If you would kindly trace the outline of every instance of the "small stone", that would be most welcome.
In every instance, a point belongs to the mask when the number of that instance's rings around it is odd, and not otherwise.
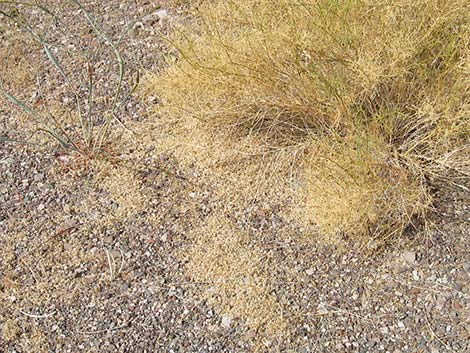
[[[147,103],[151,103],[150,104],[157,102],[157,97],[150,95],[146,98]],[[160,158],[162,161],[166,161],[167,160],[167,156],[163,153],[160,157]]]
[[[170,17],[167,10],[165,9],[160,9],[156,11],[155,10],[155,15],[161,20],[166,20]]]
[[[8,166],[13,165],[14,161],[15,161],[14,158],[10,157],[11,158],[7,158],[3,160],[1,160],[1,163],[6,165]]]
[[[35,174],[33,178],[35,182],[38,182],[43,180],[44,178],[44,174],[40,173],[36,174]]]
[[[45,209],[45,205],[44,204],[40,204],[39,206],[38,204],[37,210],[41,211]]]
[[[221,322],[222,326],[225,328],[229,328],[231,325],[232,318],[231,320],[231,318],[227,316],[223,316]]]
[[[470,272],[470,263],[466,262],[462,262],[464,263],[462,265],[464,270],[468,272]]]
[[[386,327],[382,327],[378,330],[383,334],[387,334],[389,331],[388,327],[384,326]]]
[[[28,278],[23,282],[24,286],[29,287],[33,286],[34,284],[34,279],[32,278]]]
[[[369,347],[373,347],[377,345],[380,341],[377,337],[372,338],[369,342],[368,340],[367,344]]]
[[[416,262],[416,252],[406,251],[402,256],[405,261],[406,262],[410,264],[415,264]]]
[[[312,276],[314,274],[314,270],[312,269],[307,269],[306,272],[307,275]]]
[[[327,308],[326,308],[324,303],[320,303],[317,308],[318,310],[317,309],[317,314],[321,315],[325,315],[329,314],[329,312]]]

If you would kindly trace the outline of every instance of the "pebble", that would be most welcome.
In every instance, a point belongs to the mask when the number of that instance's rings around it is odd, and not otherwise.
[[[227,316],[223,316],[221,322],[221,323],[224,328],[229,328],[231,325],[232,320],[231,318]]]
[[[340,342],[336,344],[335,348],[339,350],[340,350],[344,349],[344,345]]]
[[[6,165],[9,166],[14,164],[15,160],[14,158],[10,157],[9,158],[3,159],[1,162],[1,163]]]
[[[165,9],[160,9],[156,11],[155,10],[155,15],[160,18],[158,19],[164,20],[168,19],[170,17],[167,10]]]
[[[416,253],[411,251],[406,251],[402,256],[406,263],[407,262],[409,264],[415,264],[416,262]]]
[[[377,337],[375,337],[373,338],[367,342],[367,344],[369,347],[373,347],[377,345],[380,341]]]
[[[39,174],[35,174],[33,178],[34,181],[37,182],[42,181],[44,178],[44,174],[42,173],[37,173]]]

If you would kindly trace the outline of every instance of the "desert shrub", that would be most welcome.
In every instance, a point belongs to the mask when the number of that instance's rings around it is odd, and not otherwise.
[[[469,29],[468,4],[462,0],[388,1],[325,1],[245,0],[241,1],[204,1],[193,7],[194,20],[177,28],[169,41],[177,50],[177,55],[170,56],[167,68],[149,79],[149,84],[161,97],[160,113],[174,121],[196,120],[198,128],[210,131],[227,131],[240,140],[248,136],[258,136],[252,141],[263,141],[255,148],[260,154],[294,146],[302,150],[303,156],[298,166],[303,168],[306,184],[306,218],[316,223],[324,234],[334,237],[343,233],[385,238],[402,232],[415,216],[424,214],[431,201],[430,187],[435,180],[446,179],[463,186],[469,175]]]

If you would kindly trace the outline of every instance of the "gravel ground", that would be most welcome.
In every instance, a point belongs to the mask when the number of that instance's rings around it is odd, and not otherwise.
[[[179,165],[171,155],[147,153],[132,165],[134,179],[145,191],[147,202],[144,210],[126,210],[110,189],[97,183],[97,170],[76,172],[64,168],[59,151],[1,142],[0,150],[0,352],[376,352],[470,352],[470,288],[469,193],[459,189],[441,191],[436,194],[437,204],[430,218],[436,225],[425,235],[411,230],[407,236],[377,255],[366,257],[352,250],[341,255],[320,244],[292,242],[303,230],[283,217],[278,209],[255,203],[247,207],[232,207],[217,195],[217,186],[203,180],[199,174]],[[278,337],[269,337],[253,330],[241,320],[226,315],[202,296],[206,284],[193,281],[185,272],[185,259],[175,254],[191,245],[190,232],[218,212],[224,212],[245,232],[255,235],[256,245],[271,271],[272,294],[282,307],[289,333]],[[92,1],[85,3],[114,38],[129,24],[137,20],[120,48],[131,66],[146,70],[157,70],[165,47],[158,34],[170,31],[172,21],[183,20],[180,10],[164,1],[106,1],[106,5]],[[17,122],[11,106],[0,106],[2,123],[0,136],[16,137]],[[132,99],[122,117],[126,123],[145,122],[147,107]],[[72,12],[64,21],[79,34],[85,26],[80,16]],[[87,32],[77,40],[84,46],[99,47],[102,43]],[[97,51],[97,67],[109,67],[109,53]],[[64,91],[51,89],[50,96],[63,101]],[[105,93],[107,76],[104,68],[100,75]],[[50,32],[50,38],[60,43],[60,32]],[[63,65],[71,69],[77,64],[69,57]],[[37,54],[31,53],[30,60],[44,60]]]

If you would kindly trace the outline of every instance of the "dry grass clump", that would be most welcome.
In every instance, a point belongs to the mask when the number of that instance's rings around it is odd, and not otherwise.
[[[229,147],[215,151],[216,156],[231,151],[243,152],[245,157],[277,155],[279,151],[293,150],[288,156],[304,156],[295,165],[303,167],[307,183],[307,217],[315,222],[326,235],[333,236],[346,232],[355,235],[387,236],[400,233],[415,215],[423,214],[430,202],[430,185],[435,180],[453,176],[462,179],[469,177],[469,82],[469,6],[464,0],[388,1],[322,1],[203,1],[195,7],[196,23],[181,26],[170,40],[178,51],[177,58],[171,58],[166,70],[149,79],[149,86],[162,100],[160,113],[176,126],[187,126],[221,136],[232,136]],[[247,154],[246,141],[253,142]]]
[[[308,157],[305,177],[307,182],[306,213],[308,219],[313,219],[326,237],[327,242],[340,245],[341,234],[348,234],[360,245],[377,245],[376,239],[382,240],[401,233],[410,222],[413,215],[422,215],[431,201],[422,180],[411,177],[407,170],[397,163],[388,152],[382,141],[366,141],[358,139],[347,141],[342,138],[330,138],[327,145],[324,141],[314,143],[317,150]]]

